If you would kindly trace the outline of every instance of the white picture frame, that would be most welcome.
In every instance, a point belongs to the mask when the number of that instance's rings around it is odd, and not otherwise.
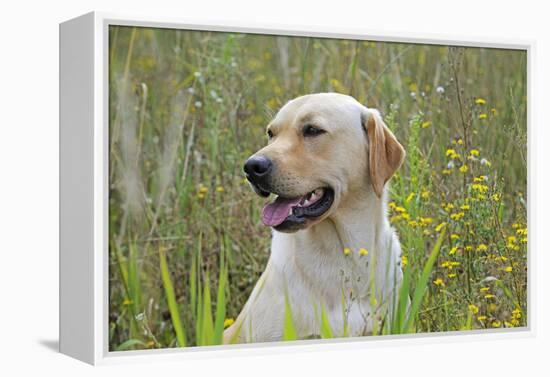
[[[532,92],[532,58],[535,46],[533,41],[451,37],[413,33],[400,33],[358,30],[342,28],[331,29],[281,25],[257,25],[253,23],[219,22],[197,22],[193,20],[133,16],[93,12],[60,24],[60,352],[91,364],[106,364],[153,358],[168,359],[223,357],[239,354],[253,355],[276,352],[281,353],[313,350],[324,346],[342,350],[351,347],[377,347],[403,343],[415,343],[478,340],[482,338],[501,338],[534,336],[534,305],[532,301],[534,278],[534,256],[530,246],[528,253],[528,327],[515,329],[475,331],[358,338],[341,340],[312,340],[289,343],[274,343],[136,351],[113,352],[108,350],[108,156],[108,86],[107,82],[108,62],[108,29],[110,25],[119,25],[284,35],[295,36],[330,37],[384,41],[527,50],[528,73],[528,97]],[[528,138],[533,139],[532,102],[528,101]],[[528,149],[528,202],[532,200],[529,170],[532,150]]]

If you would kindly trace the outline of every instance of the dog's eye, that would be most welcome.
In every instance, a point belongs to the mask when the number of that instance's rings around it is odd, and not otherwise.
[[[270,139],[273,137],[273,132],[271,130],[267,130],[267,134],[269,140]]]
[[[317,136],[326,132],[326,131],[320,128],[316,127],[312,125],[306,125],[303,129],[303,135],[306,137],[310,137]]]

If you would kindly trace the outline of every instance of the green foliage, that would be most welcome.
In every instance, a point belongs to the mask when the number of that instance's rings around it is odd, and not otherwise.
[[[292,309],[287,295],[285,295],[284,323],[283,332],[283,340],[285,341],[298,340],[297,332],[295,327],[293,318]]]
[[[159,251],[160,268],[162,280],[171,317],[172,322],[176,335],[179,347],[185,347],[186,344],[185,335],[181,321],[180,314],[174,291],[173,284],[167,264],[165,250],[161,247]]]
[[[329,338],[329,339],[334,337],[333,331],[330,324],[326,310],[324,305],[322,303],[321,308],[321,320],[320,333],[322,338]]]

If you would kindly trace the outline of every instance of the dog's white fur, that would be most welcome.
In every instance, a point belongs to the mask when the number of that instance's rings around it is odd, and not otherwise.
[[[283,339],[286,306],[291,308],[292,320],[299,338],[320,337],[322,311],[325,312],[335,336],[357,336],[369,334],[384,320],[389,320],[402,277],[400,244],[387,218],[385,183],[403,161],[404,150],[384,124],[377,110],[368,109],[351,97],[334,93],[322,93],[299,97],[286,104],[269,125],[278,134],[269,145],[257,153],[274,159],[293,187],[287,189],[294,195],[300,195],[327,184],[335,190],[335,200],[330,210],[319,220],[309,224],[307,228],[294,233],[273,232],[271,253],[267,266],[234,324],[225,331],[224,338],[225,343],[274,341]],[[300,140],[299,130],[304,119],[320,125],[329,132],[312,140]],[[368,249],[368,255],[359,255],[360,248]],[[344,254],[344,248],[350,248],[349,256]]]

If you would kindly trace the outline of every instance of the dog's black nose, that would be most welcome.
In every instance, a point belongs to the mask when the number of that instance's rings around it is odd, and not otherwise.
[[[253,156],[247,160],[244,166],[244,171],[249,179],[253,180],[261,178],[265,176],[269,173],[273,165],[271,161],[267,158],[263,156]]]

